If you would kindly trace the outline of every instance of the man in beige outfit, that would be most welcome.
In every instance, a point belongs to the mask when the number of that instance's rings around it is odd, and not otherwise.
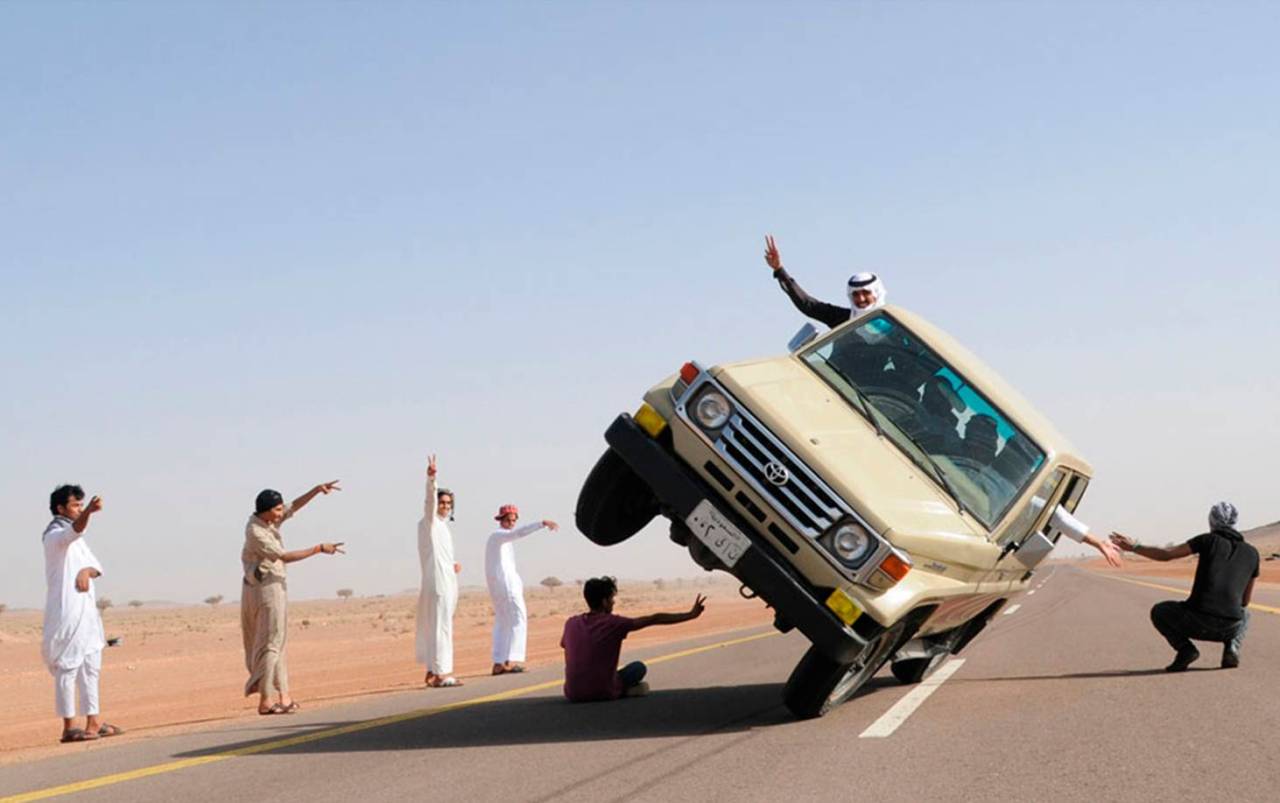
[[[246,667],[250,675],[245,687],[245,695],[260,694],[258,711],[261,715],[294,713],[301,707],[290,697],[284,648],[287,632],[287,590],[285,564],[301,560],[320,553],[329,554],[342,553],[342,543],[321,543],[309,548],[285,551],[278,527],[317,495],[341,490],[337,480],[317,486],[287,505],[279,492],[267,489],[257,495],[254,514],[250,516],[245,529],[245,542],[241,557],[243,570],[241,621]],[[273,705],[269,699],[273,689],[278,695],[278,701]]]

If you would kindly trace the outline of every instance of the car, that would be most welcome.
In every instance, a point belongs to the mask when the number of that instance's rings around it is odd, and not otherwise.
[[[784,686],[784,702],[797,718],[820,717],[856,694],[886,663],[902,683],[918,683],[973,641],[1009,599],[1023,592],[1060,535],[1049,522],[1056,505],[1074,512],[1092,478],[1092,469],[1053,425],[995,373],[944,331],[902,307],[888,306],[818,336],[810,324],[798,333],[784,356],[705,367],[692,361],[648,390],[635,414],[621,413],[604,433],[608,447],[583,483],[575,511],[576,526],[592,542],[605,546],[624,542],[660,515],[670,520],[670,538],[704,569],[726,571],[740,580],[744,596],[758,596],[774,611],[774,626],[784,633],[797,628],[811,643]]]

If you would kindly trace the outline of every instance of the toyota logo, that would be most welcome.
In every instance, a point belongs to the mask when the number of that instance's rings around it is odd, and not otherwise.
[[[764,468],[764,473],[767,480],[772,484],[776,486],[782,486],[788,483],[791,477],[789,470],[782,464],[776,461],[770,461]]]

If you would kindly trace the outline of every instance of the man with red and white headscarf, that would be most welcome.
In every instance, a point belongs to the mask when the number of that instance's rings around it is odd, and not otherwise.
[[[553,532],[558,530],[558,524],[550,519],[516,527],[519,515],[518,508],[511,503],[501,507],[495,518],[501,526],[490,535],[486,545],[486,578],[495,614],[492,654],[492,675],[524,672],[527,637],[527,615],[523,595],[523,584],[514,563],[514,542],[545,527]]]
[[[850,307],[843,307],[814,299],[805,292],[783,267],[780,254],[771,234],[766,239],[765,261],[773,270],[774,276],[797,308],[805,315],[821,322],[832,328],[851,320],[855,320],[885,305],[886,291],[883,283],[875,273],[857,273],[850,277],[847,288]]]

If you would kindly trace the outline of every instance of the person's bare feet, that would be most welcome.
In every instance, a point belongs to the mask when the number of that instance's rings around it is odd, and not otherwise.
[[[506,673],[508,670],[506,664],[502,663],[495,663],[492,665],[491,674],[494,675],[498,675]]]
[[[428,686],[436,685],[432,682],[438,678],[432,671],[428,670],[424,678],[424,684]]]
[[[519,662],[506,662],[504,665],[504,671],[508,673],[522,673],[526,671],[524,664]]]

